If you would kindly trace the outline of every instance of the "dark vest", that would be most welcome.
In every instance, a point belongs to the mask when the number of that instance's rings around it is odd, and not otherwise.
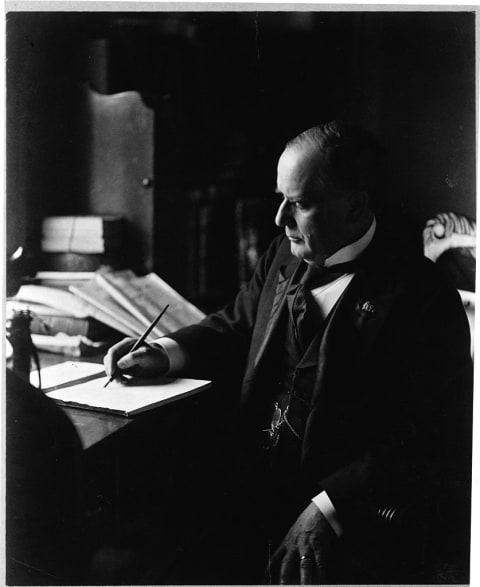
[[[302,444],[306,423],[311,407],[312,394],[316,375],[320,344],[324,330],[324,324],[302,357],[295,338],[292,320],[290,316],[285,329],[285,335],[283,360],[277,364],[282,366],[282,371],[278,371],[280,384],[269,390],[270,395],[269,408],[265,413],[265,421],[262,427],[262,440],[261,477],[268,488],[268,508],[281,508],[292,523],[295,516],[309,504],[311,497],[320,490],[312,486],[307,474],[303,470],[301,464]],[[269,432],[276,405],[283,415],[283,420],[275,433]]]

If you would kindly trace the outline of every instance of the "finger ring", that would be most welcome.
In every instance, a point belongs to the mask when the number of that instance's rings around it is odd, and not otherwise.
[[[302,555],[300,558],[300,565],[303,567],[314,567],[315,565],[315,561],[311,556],[307,555]]]

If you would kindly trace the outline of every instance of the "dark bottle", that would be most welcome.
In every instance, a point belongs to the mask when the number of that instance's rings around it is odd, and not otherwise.
[[[15,311],[7,324],[8,337],[13,349],[13,371],[22,378],[28,381],[30,376],[31,362],[34,351],[33,343],[31,337],[30,328],[30,324],[32,320],[32,314],[28,311]]]

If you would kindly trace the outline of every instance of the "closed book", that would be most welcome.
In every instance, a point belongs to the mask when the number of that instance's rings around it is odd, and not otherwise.
[[[89,314],[89,306],[81,299],[67,291],[57,288],[40,285],[22,285],[15,296],[15,300],[23,302],[29,302],[35,304],[39,304],[53,308],[63,315],[69,315],[81,318],[86,318]]]
[[[120,235],[108,238],[98,237],[91,237],[85,235],[72,238],[67,236],[57,237],[52,236],[42,238],[41,245],[42,252],[51,253],[69,253],[92,254],[101,254],[121,248],[122,240]]]
[[[82,335],[94,341],[107,340],[112,340],[118,337],[120,333],[116,330],[101,322],[91,317],[86,316],[80,317],[69,314],[64,311],[43,304],[28,302],[24,302],[13,298],[6,301],[6,314],[8,319],[15,311],[30,311],[32,318],[30,325],[30,330],[32,334],[51,335],[55,335],[59,333],[64,333],[68,335]]]
[[[99,353],[107,350],[112,343],[112,340],[104,341],[92,341],[86,337],[81,335],[68,335],[64,333],[59,333],[55,335],[51,335],[31,334],[32,340],[35,347],[40,350],[73,357],[79,357],[98,356]]]
[[[70,238],[74,238],[80,235],[87,237],[108,237],[122,232],[123,228],[123,219],[118,216],[100,216],[91,215],[87,216],[54,216],[46,217],[42,223],[42,235],[46,237],[49,236],[67,236]]]
[[[16,296],[6,300],[6,314],[7,318],[11,317],[14,311],[20,312],[23,311],[30,311],[33,315],[48,316],[68,316],[73,317],[73,314],[70,314],[64,310],[58,309],[46,304],[28,301],[19,300]]]
[[[34,334],[55,335],[62,332],[68,335],[81,335],[86,337],[93,341],[113,340],[118,337],[120,333],[107,325],[93,318],[79,318],[67,316],[56,316],[40,315],[34,314],[30,327],[31,332]]]
[[[35,275],[35,282],[37,282],[41,285],[66,289],[71,285],[78,285],[90,281],[94,275],[93,271],[43,271],[38,271]]]
[[[66,253],[49,253],[43,252],[39,265],[41,269],[47,271],[70,272],[94,272],[104,265],[108,265],[114,268],[120,268],[124,266],[124,256],[118,251],[98,254]]]

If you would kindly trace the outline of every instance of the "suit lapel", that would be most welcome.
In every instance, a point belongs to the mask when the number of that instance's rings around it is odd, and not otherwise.
[[[270,315],[265,329],[265,333],[255,358],[254,367],[256,369],[265,356],[268,348],[275,339],[276,341],[276,336],[281,326],[282,322],[281,318],[284,316],[286,308],[286,296],[290,285],[304,269],[304,264],[296,258],[293,258],[287,265],[281,266],[278,275],[277,283],[274,297]]]
[[[359,357],[367,354],[371,343],[374,339],[392,302],[389,295],[378,297],[380,293],[378,285],[382,283],[380,265],[386,265],[384,250],[389,248],[384,246],[376,235],[373,241],[362,256],[360,268],[342,294],[327,318],[321,338],[318,355],[316,382],[312,400],[313,405],[318,401],[327,373],[340,365],[342,369],[349,367],[345,363],[345,357],[349,356],[349,364],[353,364]],[[290,285],[298,281],[306,268],[306,264],[292,256],[286,265],[280,267],[273,302],[263,338],[254,357],[254,370],[263,361],[268,350],[277,337],[283,323],[282,318],[286,315],[287,295]],[[358,343],[360,330],[365,326],[365,322],[369,322],[369,335],[365,340],[366,344],[361,349]],[[367,308],[372,304],[374,312],[370,313]],[[313,365],[316,362],[309,357],[309,364]]]

